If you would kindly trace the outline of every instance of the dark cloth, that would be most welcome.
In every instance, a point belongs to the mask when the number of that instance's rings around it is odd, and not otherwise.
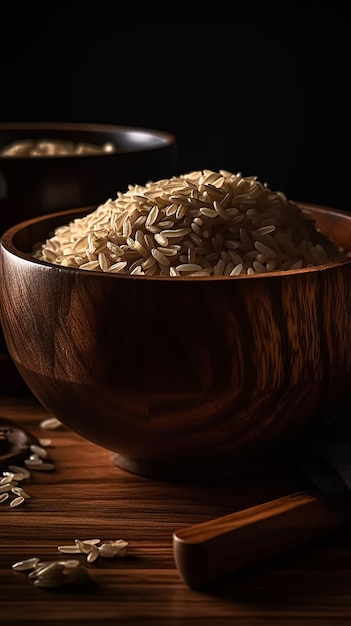
[[[311,434],[298,444],[295,451],[297,465],[313,486],[326,494],[345,498],[349,497],[351,505],[351,400],[346,407],[332,415],[325,425],[318,433]]]

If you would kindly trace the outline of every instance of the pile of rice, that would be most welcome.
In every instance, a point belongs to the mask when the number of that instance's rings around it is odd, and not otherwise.
[[[0,157],[36,157],[59,156],[72,156],[91,155],[115,152],[115,147],[111,142],[107,142],[102,145],[98,145],[86,142],[76,142],[57,139],[48,139],[44,138],[37,140],[32,139],[26,140],[20,140],[6,146],[0,150]]]
[[[277,270],[293,270],[327,263],[340,258],[341,252],[315,228],[315,222],[282,192],[271,190],[254,176],[246,177],[223,170],[218,171],[202,170],[142,185],[129,185],[128,190],[105,202],[88,215],[57,228],[51,237],[34,249],[33,253],[35,257],[58,265],[95,271],[134,275],[179,277],[194,276],[228,276],[249,275]]]

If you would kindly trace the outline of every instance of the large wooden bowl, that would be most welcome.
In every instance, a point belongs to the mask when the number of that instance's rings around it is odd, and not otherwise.
[[[40,402],[66,425],[84,437],[112,451],[116,464],[130,471],[161,479],[188,479],[224,473],[242,460],[282,447],[316,423],[316,428],[342,404],[351,390],[351,260],[306,269],[241,277],[170,278],[104,274],[52,265],[32,258],[30,253],[34,243],[44,239],[54,227],[90,211],[90,207],[76,211],[62,212],[30,220],[7,229],[1,240],[1,321],[9,352],[23,379]],[[319,206],[301,205],[311,211],[321,231],[341,246],[349,248],[351,244],[351,214]]]

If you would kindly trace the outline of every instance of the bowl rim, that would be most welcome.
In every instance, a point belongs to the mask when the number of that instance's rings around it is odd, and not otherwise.
[[[166,149],[176,145],[176,136],[171,131],[147,127],[128,125],[123,125],[94,122],[11,122],[2,122],[0,125],[0,135],[2,131],[35,131],[71,132],[104,133],[113,133],[122,137],[134,135],[144,139],[144,141],[137,141],[119,152],[104,152],[97,154],[67,155],[45,155],[36,157],[28,156],[12,156],[0,155],[0,162],[4,161],[19,162],[25,161],[38,162],[48,159],[51,161],[56,159],[63,160],[82,158],[93,159],[102,157],[107,158],[120,157],[125,154],[131,154],[135,153]],[[147,139],[154,140],[148,146]]]
[[[97,208],[94,204],[93,206],[78,207],[36,216],[13,225],[3,232],[0,237],[0,258],[2,249],[22,260],[44,267],[53,268],[65,273],[90,276],[91,275],[98,276],[103,279],[114,279],[139,281],[164,282],[175,284],[187,282],[212,282],[252,280],[263,280],[268,278],[277,278],[322,272],[335,268],[351,265],[351,257],[322,264],[293,270],[277,270],[249,275],[227,276],[223,275],[213,276],[191,276],[173,277],[156,275],[152,276],[124,274],[103,272],[63,266],[36,258],[29,252],[24,252],[17,247],[13,240],[19,232],[39,222],[54,221],[59,220],[62,225],[68,224],[67,219],[86,215]],[[309,202],[295,202],[303,210],[309,211],[313,210],[321,214],[326,213],[349,218],[351,223],[351,212],[344,210]]]

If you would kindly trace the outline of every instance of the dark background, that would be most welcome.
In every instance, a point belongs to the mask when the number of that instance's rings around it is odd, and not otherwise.
[[[1,66],[0,121],[70,121],[107,123],[159,128],[174,133],[178,144],[178,173],[204,168],[240,171],[245,175],[255,175],[273,189],[281,189],[292,199],[329,205],[347,210],[351,209],[349,163],[350,11],[348,2],[299,2],[293,1],[196,4],[135,4],[124,2],[50,2],[37,4],[29,1],[0,4],[0,62]]]

